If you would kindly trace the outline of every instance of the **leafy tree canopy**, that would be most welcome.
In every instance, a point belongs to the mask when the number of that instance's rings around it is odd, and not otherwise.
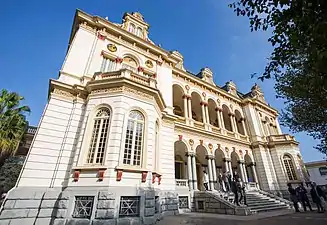
[[[313,137],[322,141],[316,148],[323,153],[327,154],[327,0],[239,0],[229,5],[235,11],[238,16],[243,16],[248,17],[251,31],[268,30],[272,32],[271,36],[268,40],[274,48],[263,73],[259,78],[263,80],[265,79],[274,78],[276,82],[275,88],[277,92],[277,96],[285,99],[285,109],[282,113],[281,121],[283,125],[289,126],[295,132],[307,132]]]
[[[9,92],[4,89],[0,91],[0,167],[2,166],[5,160],[8,156],[13,155],[16,151],[23,136],[26,130],[28,124],[25,118],[25,113],[30,112],[29,106],[21,106],[21,101],[25,99],[18,94],[14,92]]]

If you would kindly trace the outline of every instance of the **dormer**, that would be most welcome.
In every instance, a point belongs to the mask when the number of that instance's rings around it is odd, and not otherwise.
[[[149,24],[147,24],[144,20],[143,15],[138,12],[134,12],[132,13],[125,13],[123,19],[123,28],[133,34],[143,39],[148,40],[148,34]]]
[[[184,69],[183,62],[183,57],[181,53],[175,50],[170,52],[170,57],[171,57],[177,61],[176,65],[175,66],[175,67],[184,71],[187,71]]]
[[[203,68],[202,68],[200,72],[197,76],[203,80],[211,84],[214,84],[213,78],[213,74],[211,70],[207,67]]]
[[[236,86],[234,82],[230,80],[230,81],[227,82],[225,86],[226,86],[226,88],[227,92],[236,96],[237,96],[237,90]]]
[[[255,82],[255,84],[251,89],[251,97],[257,99],[262,102],[265,102],[264,95],[260,87]]]

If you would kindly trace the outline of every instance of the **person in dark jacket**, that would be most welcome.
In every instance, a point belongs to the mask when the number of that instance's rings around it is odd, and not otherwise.
[[[298,203],[298,199],[296,190],[294,189],[290,183],[286,184],[288,185],[288,190],[290,194],[291,200],[292,201],[296,212],[300,212],[299,210]]]
[[[304,211],[308,211],[307,210],[306,206],[308,206],[311,212],[312,211],[313,211],[311,206],[307,195],[307,191],[304,186],[303,183],[300,183],[298,187],[296,188],[297,194],[298,192],[299,199],[302,204]]]
[[[325,210],[323,206],[322,205],[322,199],[320,198],[324,198],[324,196],[326,197],[323,192],[321,188],[317,186],[315,182],[314,182],[311,184],[311,188],[310,192],[313,202],[317,205],[318,213],[323,213]]]
[[[231,189],[234,194],[234,204],[237,204],[235,205],[240,206],[239,201],[238,186],[236,181],[234,177],[231,183]]]

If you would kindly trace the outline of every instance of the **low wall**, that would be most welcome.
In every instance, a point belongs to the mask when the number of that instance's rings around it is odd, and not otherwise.
[[[72,225],[76,224],[80,225],[141,224],[153,224],[165,215],[174,215],[178,214],[178,198],[176,193],[172,191],[168,191],[164,192],[152,189],[139,189],[126,191],[117,187],[118,188],[100,189],[96,189],[68,188],[63,190],[55,188],[44,189],[24,188],[15,188],[9,192],[3,204],[0,216],[0,225],[13,225],[17,224],[22,225],[44,225],[48,224],[59,225]],[[136,216],[122,215],[122,212],[133,206],[129,199],[122,199],[133,197],[138,204],[138,212]],[[79,218],[83,214],[83,210],[89,211],[87,218]],[[125,208],[121,210],[123,203]],[[81,213],[77,213],[80,208]]]
[[[216,194],[208,192],[194,192],[194,198],[193,196],[194,206],[193,211],[202,212],[215,213],[219,214],[240,215],[244,216],[249,215],[251,214],[250,210],[247,207],[237,206],[217,196]]]

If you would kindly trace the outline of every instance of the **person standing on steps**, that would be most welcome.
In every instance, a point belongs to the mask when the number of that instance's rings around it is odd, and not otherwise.
[[[223,175],[223,180],[225,187],[225,191],[228,193],[230,191],[230,187],[229,183],[228,176],[227,172],[225,171]]]
[[[288,186],[288,190],[290,194],[291,200],[292,201],[296,212],[301,212],[299,211],[298,200],[297,193],[295,189],[294,189],[290,183],[288,183],[287,186]]]
[[[299,199],[302,204],[304,211],[308,211],[307,210],[306,206],[308,206],[310,211],[313,211],[311,206],[307,195],[307,191],[304,186],[303,183],[300,183],[298,187],[297,186],[296,190],[299,196]]]
[[[311,189],[310,192],[313,202],[317,205],[318,213],[323,213],[325,210],[323,206],[323,202],[322,202],[324,198],[323,199],[324,194],[321,188],[317,186],[315,182],[314,181],[311,185]]]
[[[239,196],[238,192],[239,194],[237,182],[234,177],[231,183],[231,189],[234,195],[234,204],[237,204],[235,205],[240,206],[239,201]]]
[[[232,186],[232,177],[230,172],[228,170],[227,175],[228,183],[231,190]]]
[[[209,182],[208,175],[205,170],[204,172],[203,170],[203,184],[205,188],[206,191],[208,191],[208,184]]]
[[[223,178],[222,174],[220,172],[218,175],[218,183],[219,187],[218,190],[223,191],[224,191]]]

